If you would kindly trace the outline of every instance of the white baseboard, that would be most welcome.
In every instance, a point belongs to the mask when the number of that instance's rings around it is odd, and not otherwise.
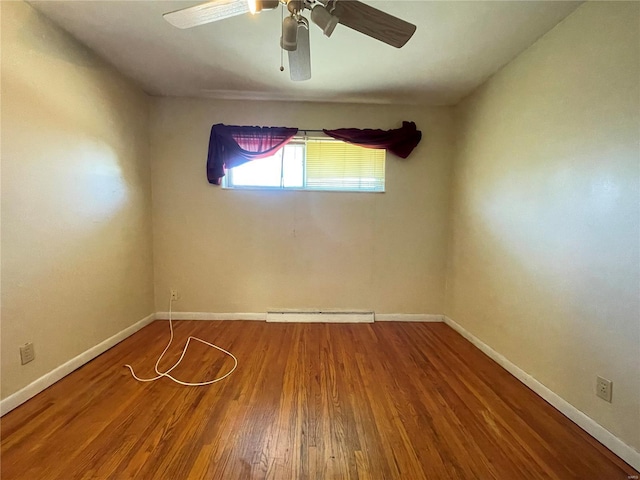
[[[198,312],[172,312],[172,320],[203,320],[207,321],[222,320],[241,320],[262,321],[266,321],[267,313],[220,313]],[[169,319],[169,312],[158,312],[156,315],[156,319],[167,320]]]
[[[172,318],[175,320],[240,320],[267,321],[268,313],[224,313],[202,312],[172,312]],[[437,314],[405,314],[401,313],[389,314],[374,314],[374,320],[386,322],[392,321],[401,322],[444,322],[444,316]],[[157,312],[156,319],[168,320],[169,316],[169,312]],[[305,321],[304,319],[298,321]],[[327,321],[326,319],[321,321]]]
[[[640,471],[640,452],[624,442],[599,424],[555,393],[476,337],[450,318],[444,315],[444,322],[459,333],[506,370],[541,397],[572,421],[634,468]]]
[[[96,357],[150,323],[156,318],[156,314],[153,313],[143,319],[75,357],[34,381],[20,390],[0,401],[0,416],[4,415],[17,407],[44,390],[75,370],[87,363]]]
[[[443,315],[429,314],[379,314],[375,313],[375,321],[386,322],[443,322],[444,320]]]

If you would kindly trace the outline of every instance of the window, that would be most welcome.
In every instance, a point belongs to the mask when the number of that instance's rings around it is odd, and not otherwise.
[[[251,161],[229,170],[223,180],[223,188],[262,188],[307,190],[385,192],[385,163],[386,151],[365,148],[328,138],[314,138],[296,137],[271,157]]]

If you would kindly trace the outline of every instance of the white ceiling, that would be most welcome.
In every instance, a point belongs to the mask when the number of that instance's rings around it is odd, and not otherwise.
[[[405,47],[397,49],[338,25],[331,38],[325,38],[315,24],[311,26],[311,52],[313,79],[305,82],[290,82],[285,60],[285,72],[280,72],[280,11],[267,11],[255,16],[247,14],[186,30],[174,28],[161,17],[163,13],[200,3],[196,1],[61,1],[42,0],[28,2],[99,54],[152,95],[203,97],[446,105],[455,104],[579,6],[579,2],[547,1],[365,1],[370,5],[417,25],[417,32]]]

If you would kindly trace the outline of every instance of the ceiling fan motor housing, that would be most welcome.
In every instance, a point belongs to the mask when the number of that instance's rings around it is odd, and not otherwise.
[[[288,0],[287,3],[287,8],[291,14],[295,14],[302,11],[305,7],[305,3],[301,0]]]
[[[259,6],[261,10],[272,10],[278,7],[280,2],[279,0],[257,0],[256,2]]]

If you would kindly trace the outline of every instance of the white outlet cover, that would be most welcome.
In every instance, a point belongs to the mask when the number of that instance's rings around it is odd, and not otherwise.
[[[35,359],[35,354],[34,347],[32,343],[26,343],[20,347],[21,364],[23,365],[29,363]]]
[[[602,377],[598,376],[596,386],[596,395],[606,401],[612,403],[612,381],[609,380]]]

